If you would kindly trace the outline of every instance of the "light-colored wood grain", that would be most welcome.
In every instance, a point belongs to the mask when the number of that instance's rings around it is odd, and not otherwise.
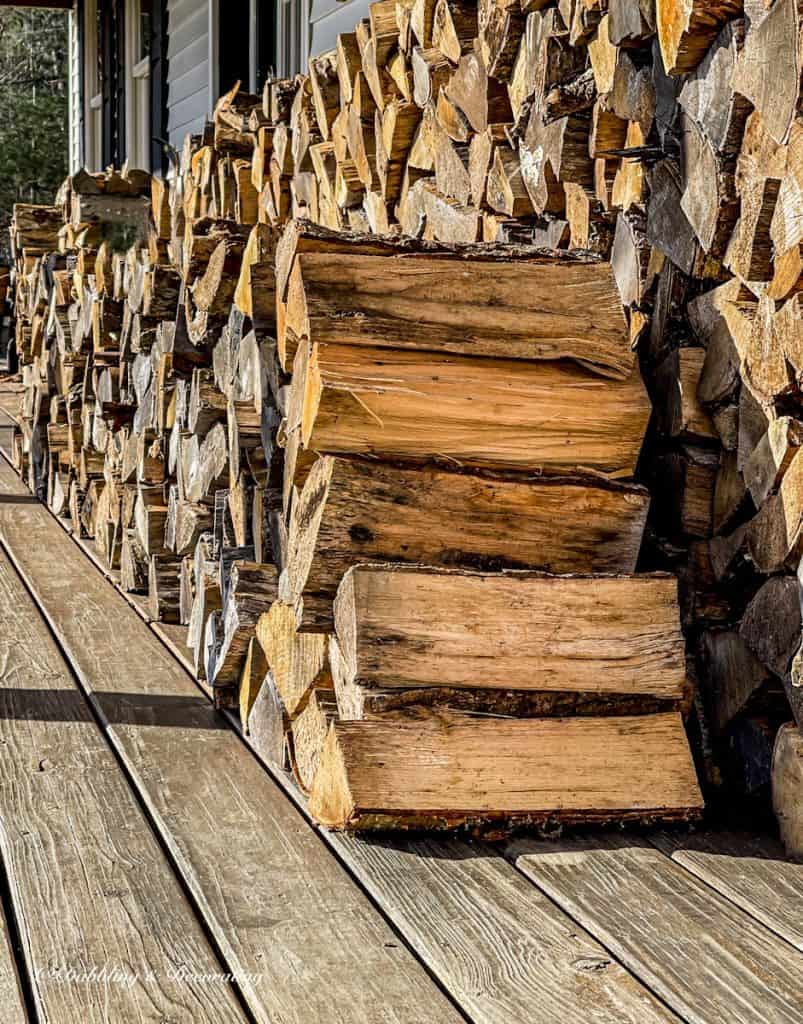
[[[517,822],[671,819],[695,817],[703,803],[680,714],[662,713],[640,716],[509,719],[432,713],[426,716],[388,721],[387,717],[334,723],[325,742],[310,796],[310,811],[316,819],[331,827],[366,829],[396,827],[452,828],[462,823]]]
[[[358,562],[391,561],[472,568],[534,568],[549,572],[632,572],[635,567],[649,503],[647,490],[634,485],[618,484],[596,476],[570,478],[497,476],[449,472],[429,467],[405,468],[386,463],[324,457],[313,463],[298,499],[292,503],[285,571],[293,600],[304,597],[304,620],[312,619],[308,608],[310,598],[328,607],[346,570]]]
[[[620,476],[632,476],[651,408],[637,369],[624,382],[602,378],[567,362],[528,362],[519,360],[483,359],[399,350],[330,345],[314,352],[304,373],[296,359],[290,405],[302,411],[302,440],[304,447],[327,454],[349,453],[417,461],[441,460],[444,464],[548,471],[567,473],[584,466]]]
[[[634,837],[587,837],[556,842],[520,840],[508,845],[506,853],[518,868],[579,923],[597,937],[609,951],[690,1024],[797,1024],[800,1020],[800,995],[803,984],[803,955],[646,842]]]
[[[373,1024],[380,1004],[386,1021],[401,1024],[454,1022],[460,1019],[408,951],[270,779],[146,625],[95,571],[42,505],[26,502],[27,492],[9,466],[0,463],[0,534],[47,616],[93,702],[231,971],[240,974],[242,993],[259,1022],[304,1022],[339,1020]]]
[[[356,565],[343,577],[334,606],[338,642],[351,683],[363,686],[404,688],[441,686],[644,695],[678,701],[682,697],[686,678],[684,645],[680,628],[676,579],[667,575],[610,576],[594,575],[553,576],[527,572],[485,573],[406,566]]]
[[[553,1024],[558,1021],[574,1024],[652,1024],[677,1019],[585,931],[504,861],[490,846],[452,840],[362,840],[336,833],[326,837],[421,956],[430,966],[472,1020],[488,1024]]]
[[[791,862],[786,856],[782,844],[768,835],[752,833],[704,832],[687,835],[664,832],[649,837],[653,845],[773,931],[803,951],[803,864]]]
[[[305,336],[313,342],[421,349],[509,359],[574,359],[608,376],[626,378],[632,370],[634,356],[627,339],[627,327],[610,265],[602,262],[570,263],[557,257],[553,263],[494,263],[465,260],[448,262],[423,256],[396,260],[385,256],[299,253],[290,276],[286,321],[297,337]]]
[[[4,624],[0,641],[0,783],[0,841],[36,1010],[43,1021],[144,1022],[183,1018],[213,1024],[246,1020],[229,984],[200,985],[175,973],[180,969],[195,974],[224,972],[118,766],[44,623],[16,573],[3,554],[0,558],[0,615]],[[2,1007],[2,1021],[15,1020],[12,999]],[[94,969],[98,977],[81,977]]]

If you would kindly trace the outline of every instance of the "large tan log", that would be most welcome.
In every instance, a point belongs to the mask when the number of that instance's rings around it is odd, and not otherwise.
[[[573,359],[601,373],[621,379],[630,374],[635,361],[610,264],[542,260],[537,263],[486,263],[464,261],[447,269],[440,260],[421,258],[391,260],[378,256],[298,254],[288,290],[286,325],[297,338],[306,337],[320,345],[341,344],[432,350],[478,356],[530,359]],[[284,362],[294,353],[280,354]]]
[[[534,213],[532,202],[523,180],[518,153],[508,146],[495,147],[493,160],[487,177],[486,196],[488,205],[498,212],[514,219],[530,216]]]
[[[481,51],[489,75],[501,81],[506,81],[510,79],[525,26],[525,17],[520,5],[513,0],[478,0],[478,34]]]
[[[252,230],[243,254],[239,277],[233,299],[235,306],[247,317],[261,325],[271,326],[275,317],[275,282],[274,259],[277,234],[269,225],[258,224]]]
[[[803,861],[803,737],[794,722],[781,726],[775,741],[772,763],[772,784],[773,806],[777,818],[782,840],[788,856]]]
[[[479,49],[476,48],[463,56],[456,70],[449,80],[445,90],[451,100],[465,116],[474,132],[484,132],[490,124],[499,124],[512,122],[513,117],[507,89],[501,82],[489,78]]]
[[[297,253],[402,256],[408,257],[423,256],[454,261],[488,261],[495,264],[518,263],[554,265],[557,260],[566,265],[577,263],[583,267],[592,262],[587,255],[562,252],[547,253],[533,245],[514,245],[479,243],[446,243],[400,235],[377,237],[350,231],[334,231],[306,220],[293,220],[286,225],[276,249],[276,280],[277,298],[285,300],[290,275]]]
[[[679,714],[662,714],[643,717],[514,720],[457,718],[445,715],[420,720],[340,722],[330,728],[309,799],[312,816],[329,827],[354,829],[393,828],[452,828],[466,824],[492,823],[497,827],[554,820],[566,822],[598,822],[616,820],[686,820],[697,816],[703,804]]]
[[[344,573],[357,562],[390,560],[411,563],[472,568],[537,568],[550,572],[632,572],[635,567],[648,506],[647,492],[636,486],[613,483],[597,477],[533,479],[454,473],[432,468],[406,468],[382,463],[324,457],[314,463],[292,508],[286,567],[281,586],[290,604],[304,600],[303,627],[323,632],[331,629],[331,603]]]
[[[360,717],[361,690],[473,689],[494,691],[517,690],[649,697],[676,703],[682,700],[686,686],[685,649],[680,627],[676,579],[667,575],[613,576],[561,576],[509,571],[491,574],[393,565],[359,565],[346,572],[335,601],[335,625],[344,669],[338,696],[341,718]]]
[[[425,48],[421,47],[416,47],[413,52],[411,61],[414,85],[413,97],[416,104],[423,109],[430,102],[437,102],[441,88],[449,81],[453,71],[453,66],[440,50],[434,47]]]
[[[793,123],[787,150],[787,161],[784,175],[779,191],[770,231],[775,256],[773,280],[768,290],[768,295],[775,300],[783,299],[799,290],[798,285],[803,273],[803,120],[797,120]]]
[[[192,293],[195,306],[201,311],[210,315],[227,313],[233,300],[239,277],[244,248],[242,242],[233,240],[224,240],[218,244],[210,257],[207,267],[202,277],[197,280]]]
[[[772,278],[772,245],[770,233],[786,161],[786,151],[773,140],[761,115],[755,110],[747,120],[736,172],[736,185],[740,200],[740,215],[733,232],[724,260],[726,266],[758,294],[763,290],[761,285],[756,286],[753,282],[766,282]]]
[[[305,348],[298,351],[290,401],[298,416],[289,425],[305,448],[329,454],[347,453],[478,466],[527,469],[537,466],[552,473],[586,467],[615,475],[632,476],[651,409],[637,367],[626,382],[597,377],[569,363],[479,359],[395,350],[331,345],[313,352],[306,367]]]

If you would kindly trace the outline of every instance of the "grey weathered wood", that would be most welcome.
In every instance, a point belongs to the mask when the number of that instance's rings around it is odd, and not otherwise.
[[[526,880],[489,844],[446,838],[373,838],[365,841],[339,832],[321,831],[322,839],[333,849],[470,1018],[483,1024],[505,1024],[524,1019],[530,1024],[552,1024],[556,1020],[586,1024],[676,1021],[675,1015],[663,1007],[590,936]],[[302,813],[308,816],[306,801],[291,774],[270,768],[273,775]],[[241,731],[237,716],[225,711],[232,727]]]
[[[514,841],[507,846],[506,855],[533,881],[690,1024],[797,1024],[800,1020],[800,994],[803,989],[803,955],[645,841],[633,836],[591,836],[565,841]]]
[[[689,834],[661,832],[650,837],[650,841],[659,849],[725,897],[803,952],[803,864],[792,862],[786,858],[782,844],[770,836],[749,833],[707,832]]]
[[[239,975],[244,997],[258,1022],[310,1024],[317,1021],[376,1022],[378,1005],[387,1024],[440,1024],[461,1019],[386,922],[222,719],[150,629],[97,572],[43,506],[24,500],[28,492],[5,462],[0,463],[0,536],[48,618],[128,770],[231,971]]]
[[[22,994],[19,973],[12,948],[8,923],[1,907],[0,909],[0,1004],[3,1008],[4,1020],[9,1024],[28,1024],[29,1019]]]
[[[337,833],[326,837],[417,952],[425,960],[473,1021],[495,1024],[525,1021],[529,1024],[590,1024],[645,1024],[678,1021],[590,935],[553,904],[488,845],[451,840],[408,839],[363,841]]]
[[[224,973],[124,777],[34,604],[4,554],[0,558],[0,768],[0,841],[34,1002],[41,1021],[144,1022],[185,1018],[210,1024],[246,1020],[229,983],[202,986],[175,973],[179,967],[193,973]],[[0,968],[3,1023],[26,1019],[23,1009],[15,1010],[13,986]],[[79,974],[95,969],[100,975],[86,979]]]

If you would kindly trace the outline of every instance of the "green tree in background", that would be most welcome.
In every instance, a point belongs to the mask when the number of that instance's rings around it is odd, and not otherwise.
[[[68,24],[66,11],[0,8],[0,260],[7,263],[9,255],[8,227],[14,202],[52,203],[57,189],[67,174],[68,162]]]

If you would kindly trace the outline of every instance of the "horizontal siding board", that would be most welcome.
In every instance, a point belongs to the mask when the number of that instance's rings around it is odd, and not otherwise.
[[[182,49],[188,39],[208,34],[209,9],[207,0],[168,0],[168,11],[170,38],[168,44],[170,48]]]
[[[173,137],[173,132],[184,125],[192,125],[192,128],[187,130],[200,130],[208,116],[206,108],[205,95],[202,107],[199,101],[199,94],[194,94],[169,109],[168,116],[168,130],[170,134],[170,141],[176,146],[176,141]],[[178,139],[179,143],[183,143],[183,135]]]
[[[310,18],[311,23],[318,21],[340,9],[352,8],[356,4],[356,0],[346,0],[346,2],[338,2],[338,0],[312,0]]]
[[[358,23],[364,18],[368,16],[369,0],[351,0],[347,3],[332,3],[328,0],[315,0],[310,20],[312,28],[311,55],[323,53],[335,47],[338,34],[354,31]]]
[[[179,51],[170,54],[169,73],[171,81],[176,82],[186,76],[188,72],[195,70],[202,64],[206,69],[208,61],[208,37],[204,35],[190,43]]]
[[[209,9],[207,0],[168,0],[168,63],[167,80],[168,136],[171,143],[179,149],[187,132],[201,130],[211,105],[209,94]]]
[[[170,109],[180,104],[189,97],[202,93],[205,100],[208,87],[208,63],[206,59],[187,70],[185,74],[170,80],[170,86],[169,105]]]

